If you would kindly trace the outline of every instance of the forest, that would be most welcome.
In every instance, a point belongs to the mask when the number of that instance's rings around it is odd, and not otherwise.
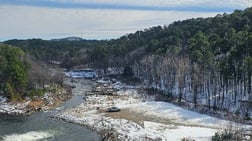
[[[210,110],[224,110],[247,116],[249,116],[252,103],[252,86],[251,88],[252,75],[252,8],[248,8],[244,10],[236,10],[230,14],[219,14],[214,17],[206,18],[195,18],[182,21],[176,21],[169,25],[157,26],[133,33],[125,35],[117,39],[107,40],[96,40],[70,41],[32,39],[26,40],[12,40],[6,41],[3,43],[19,47],[29,54],[34,55],[36,59],[46,62],[53,60],[62,62],[60,67],[69,68],[83,65],[89,67],[105,70],[109,68],[115,68],[120,71],[126,68],[130,68],[134,76],[142,80],[150,87],[160,90],[165,94],[177,98],[179,102],[188,102],[194,104],[195,107],[201,106],[205,106]]]
[[[0,96],[5,96],[13,101],[20,101],[24,99],[26,97],[32,97],[37,95],[43,95],[44,87],[46,85],[54,83],[60,84],[62,83],[60,80],[61,75],[59,74],[49,74],[48,68],[42,63],[40,63],[35,59],[31,56],[27,54],[21,49],[20,48],[2,44],[0,44]]]

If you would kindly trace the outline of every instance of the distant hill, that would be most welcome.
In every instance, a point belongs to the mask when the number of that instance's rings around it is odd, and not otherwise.
[[[52,39],[52,41],[81,41],[85,40],[79,37],[76,37],[72,36],[74,37],[69,37],[57,39]]]

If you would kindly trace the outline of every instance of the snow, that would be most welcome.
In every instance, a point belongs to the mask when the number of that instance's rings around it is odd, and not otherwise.
[[[166,125],[158,123],[145,121],[144,123],[144,127],[145,127],[147,131],[155,133],[156,131],[156,134],[160,134],[164,139],[168,139],[174,141],[182,141],[180,140],[184,138],[188,139],[200,141],[202,140],[203,141],[211,140],[211,136],[213,136],[216,131],[215,129],[204,128],[200,127],[188,127],[184,126]]]
[[[118,139],[131,141],[136,140],[142,141],[147,140],[181,140],[184,138],[194,140],[210,140],[213,135],[218,131],[221,131],[226,128],[232,126],[239,128],[252,128],[248,125],[244,125],[229,121],[201,114],[181,108],[170,103],[154,101],[152,97],[147,96],[136,87],[132,86],[128,86],[119,83],[110,86],[116,87],[120,87],[121,90],[117,92],[115,96],[107,95],[90,95],[86,98],[86,102],[81,104],[75,108],[69,109],[56,116],[70,122],[81,124],[89,127],[100,133],[108,132],[112,132],[116,134]],[[105,109],[112,106],[120,107],[122,111],[118,113],[122,115],[124,111],[129,111],[133,114],[140,115],[140,123],[129,119],[128,113],[122,117],[106,116]],[[99,110],[95,109],[99,106]],[[79,86],[74,89],[79,89]]]
[[[27,112],[25,109],[29,103],[31,101],[28,101],[23,103],[19,103],[11,104],[6,102],[0,103],[0,113],[15,114],[23,114]]]
[[[133,110],[134,112],[143,113],[148,115],[160,117],[171,120],[175,123],[180,124],[191,126],[200,126],[218,129],[222,129],[226,128],[228,124],[233,124],[233,126],[241,126],[241,125],[237,123],[219,119],[217,118],[191,111],[187,110],[172,104],[164,102],[144,102],[139,104],[131,105],[129,108]]]

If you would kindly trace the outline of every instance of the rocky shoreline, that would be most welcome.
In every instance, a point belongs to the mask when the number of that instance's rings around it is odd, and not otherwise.
[[[43,95],[45,96],[39,96],[32,98],[27,98],[24,100],[16,102],[15,101],[11,101],[6,98],[2,97],[0,97],[0,114],[15,115],[25,115],[23,116],[29,115],[37,111],[47,111],[56,107],[60,104],[71,98],[71,89],[68,87],[64,87],[66,88],[60,88],[52,92],[47,92]]]

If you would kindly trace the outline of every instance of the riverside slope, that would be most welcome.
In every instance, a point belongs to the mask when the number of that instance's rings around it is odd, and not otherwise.
[[[0,114],[17,115],[28,115],[36,111],[46,111],[56,107],[66,101],[71,98],[71,93],[69,88],[56,88],[58,89],[52,92],[46,92],[44,96],[39,96],[35,98],[27,98],[27,100],[20,101],[14,102],[16,101],[10,101],[6,98],[2,97],[0,97]]]

